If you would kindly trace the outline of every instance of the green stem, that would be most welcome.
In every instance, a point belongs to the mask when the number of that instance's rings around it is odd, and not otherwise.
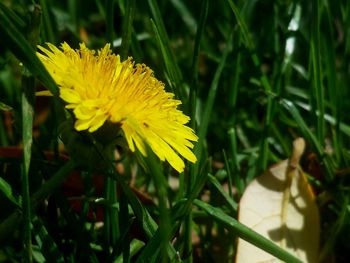
[[[111,206],[105,206],[105,218],[104,231],[106,243],[106,247],[114,247],[117,243],[117,241],[120,235],[119,228],[119,221],[118,212],[116,209],[112,209]],[[106,179],[105,190],[105,197],[111,204],[115,204],[117,201],[117,185],[115,179],[114,181],[109,175]],[[107,153],[109,161],[112,162],[113,160],[113,155],[114,143],[110,146],[106,146],[110,149],[107,149]],[[108,174],[115,172],[109,169]]]
[[[171,231],[171,223],[169,210],[168,206],[169,202],[168,197],[168,184],[159,164],[157,158],[154,154],[148,146],[147,159],[148,165],[150,169],[150,173],[153,178],[153,181],[156,189],[159,205],[160,223],[159,228],[161,236],[162,241],[160,245],[161,254],[162,262],[166,262],[168,257],[167,255],[169,247],[169,242]]]

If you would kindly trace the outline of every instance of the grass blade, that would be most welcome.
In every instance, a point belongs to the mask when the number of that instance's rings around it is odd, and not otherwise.
[[[34,217],[33,220],[33,231],[36,239],[39,244],[40,249],[47,262],[65,262],[63,256],[59,250],[56,243],[54,241],[48,232],[42,221],[38,217]]]
[[[36,56],[34,51],[30,44],[20,32],[17,27],[15,27],[13,23],[8,16],[9,10],[6,6],[0,5],[0,33],[4,34],[7,41],[5,46],[14,53],[17,58],[23,62],[24,66],[35,76],[37,76],[50,91],[57,99],[59,94],[58,89],[54,81],[50,75],[40,61]]]
[[[298,125],[303,136],[307,141],[311,143],[315,150],[325,169],[325,179],[329,182],[332,180],[334,175],[332,167],[330,161],[326,155],[325,154],[322,146],[314,135],[306,124],[302,117],[301,116],[298,110],[292,102],[285,99],[281,99],[280,104],[291,114],[295,121]]]
[[[136,254],[144,247],[145,243],[139,240],[135,239],[133,239],[130,244],[130,257],[132,257]],[[120,256],[112,263],[122,263],[126,261],[123,261],[123,257],[121,256]]]
[[[33,111],[34,103],[34,95],[35,79],[31,76],[23,76],[22,83],[23,90],[22,95],[22,116],[23,120],[22,124],[23,130],[23,144],[24,160],[22,172],[22,205],[24,221],[24,230],[23,234],[25,255],[25,262],[32,262],[31,232],[31,209],[30,204],[29,181],[29,171],[31,159],[32,137],[33,122],[34,110]]]
[[[7,183],[4,179],[0,177],[0,190],[11,202],[17,206],[20,206],[20,204],[18,200],[13,193],[11,185]]]
[[[325,113],[324,104],[324,90],[322,84],[321,56],[320,39],[320,31],[319,27],[320,13],[319,0],[313,0],[312,5],[313,5],[311,39],[311,52],[312,74],[312,80],[313,92],[310,96],[312,99],[315,95],[316,105],[316,110],[314,111],[317,124],[317,137],[322,146],[324,145],[325,125],[324,117]]]
[[[31,200],[31,208],[34,210],[41,204],[43,200],[50,196],[62,183],[73,170],[75,167],[75,163],[72,161],[68,161],[65,165],[48,180],[43,184],[39,190],[32,195]],[[13,234],[14,230],[22,220],[22,215],[17,211],[16,211],[0,223],[0,244],[8,240],[9,236]]]
[[[42,11],[43,24],[42,25],[43,29],[42,30],[42,34],[44,35],[44,39],[49,42],[55,44],[57,43],[57,39],[56,37],[57,33],[55,33],[53,23],[54,25],[54,21],[52,16],[50,15],[49,10],[48,2],[44,0],[40,0],[40,4]]]
[[[22,124],[23,156],[22,183],[22,193],[23,225],[24,230],[23,235],[24,249],[25,253],[24,260],[26,262],[32,262],[32,248],[31,225],[31,207],[30,200],[29,171],[30,167],[33,138],[33,121],[34,117],[35,87],[35,79],[25,68],[22,78]],[[31,18],[31,24],[29,25],[27,38],[32,46],[36,45],[39,35],[39,31],[41,15],[41,11],[38,6],[35,5],[33,10],[30,14]]]
[[[204,202],[199,200],[195,200],[194,204],[205,211],[207,213],[216,221],[221,224],[227,229],[234,232],[237,236],[258,247],[280,259],[286,262],[293,263],[301,263],[301,261],[281,248],[271,241],[264,237],[253,231],[247,227],[241,224],[235,219],[231,217],[226,214],[220,209],[212,206]]]
[[[111,43],[111,44],[113,43],[114,33],[114,7],[115,1],[113,0],[107,0],[109,1],[105,1],[105,7],[106,25],[106,36],[107,42]],[[122,58],[123,60],[123,55]]]
[[[148,0],[148,2],[154,21],[155,22],[151,21],[152,25],[154,31],[163,56],[164,63],[171,81],[170,85],[171,85],[175,93],[180,100],[184,102],[186,98],[186,94],[185,87],[183,84],[183,79],[181,71],[176,61],[175,57],[170,48],[171,47],[170,43],[163,21],[158,5],[156,0]]]
[[[159,212],[160,216],[159,218],[160,222],[159,226],[160,236],[160,244],[161,258],[165,259],[169,248],[169,242],[171,230],[171,223],[169,210],[168,189],[168,185],[160,166],[159,160],[157,160],[155,155],[149,147],[148,148],[146,161],[150,170],[151,176],[153,177],[153,181],[155,185],[156,190],[159,204]]]
[[[199,65],[198,58],[199,60],[200,43],[203,35],[208,14],[209,2],[208,0],[204,0],[203,2],[202,0],[201,12],[198,26],[195,39],[193,54],[191,72],[192,70],[192,84],[190,90],[190,105],[189,103],[190,111],[189,109],[191,120],[191,126],[194,130],[196,125],[195,126],[196,121],[195,116],[196,118],[196,105],[198,89],[198,77]]]
[[[221,195],[224,199],[228,205],[232,212],[237,213],[238,205],[223,188],[219,181],[212,175],[210,174],[209,173],[208,178],[210,182]]]
[[[234,14],[241,29],[243,37],[243,42],[248,50],[251,52],[251,56],[254,66],[260,70],[260,81],[266,93],[270,93],[272,90],[270,83],[266,75],[261,70],[261,63],[258,56],[255,51],[255,46],[247,26],[238,8],[232,0],[227,0]],[[270,131],[270,125],[271,125],[274,113],[274,108],[273,100],[268,95],[267,100],[266,116],[265,118],[263,134],[260,146],[260,170],[265,170],[267,166],[269,150],[268,147],[268,138]]]
[[[128,0],[127,2],[125,18],[123,21],[122,37],[121,48],[120,54],[122,59],[127,59],[129,49],[131,42],[131,38],[133,29],[132,27],[135,11],[135,0]]]
[[[198,132],[198,136],[199,138],[197,144],[195,145],[194,152],[197,157],[198,161],[194,166],[194,174],[198,174],[198,170],[204,146],[204,143],[208,128],[212,111],[213,109],[214,103],[216,96],[220,78],[224,68],[226,61],[228,55],[231,50],[232,44],[232,33],[228,38],[225,49],[219,64],[217,68],[212,82],[210,88],[206,102],[203,114],[203,118],[200,125]]]

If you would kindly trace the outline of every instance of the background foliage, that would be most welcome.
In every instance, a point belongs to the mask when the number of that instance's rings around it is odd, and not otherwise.
[[[307,152],[301,162],[316,192],[322,220],[321,261],[346,262],[349,248],[349,135],[349,105],[350,7],[346,0],[280,1],[184,1],[180,0],[116,1],[2,0],[0,4],[0,106],[1,112],[0,149],[0,261],[16,262],[24,259],[36,261],[99,262],[156,261],[233,261],[236,236],[244,237],[286,261],[297,262],[286,253],[268,245],[261,237],[232,222],[237,218],[237,204],[247,184],[271,164],[290,156],[292,140],[300,135],[307,140]],[[113,42],[114,51],[124,57],[131,56],[139,63],[145,63],[153,69],[157,78],[183,102],[181,109],[192,118],[191,124],[200,138],[194,150],[199,160],[195,165],[190,165],[184,174],[177,175],[166,165],[160,165],[152,155],[146,159],[122,149],[120,158],[115,165],[103,158],[103,145],[85,134],[79,134],[71,128],[70,119],[57,96],[52,98],[34,97],[35,90],[47,89],[57,95],[57,87],[35,56],[36,45],[48,42],[58,44],[64,41],[75,47],[83,41],[91,48],[100,48],[107,42]]]

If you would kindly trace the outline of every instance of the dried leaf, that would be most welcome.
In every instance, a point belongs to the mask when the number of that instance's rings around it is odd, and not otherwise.
[[[303,139],[299,138],[293,143],[293,155],[289,160],[285,160],[273,166],[265,173],[251,182],[245,191],[241,199],[239,209],[239,221],[271,240],[299,258],[301,261],[311,263],[318,262],[319,234],[320,228],[318,207],[315,202],[315,198],[311,188],[302,170],[298,166],[299,161],[305,147],[305,143]],[[275,257],[239,238],[237,248],[236,263],[263,262],[279,262]]]

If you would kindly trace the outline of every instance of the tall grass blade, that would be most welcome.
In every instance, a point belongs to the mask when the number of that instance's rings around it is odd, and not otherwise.
[[[159,204],[159,216],[160,224],[159,222],[160,240],[160,244],[161,258],[167,258],[167,252],[169,248],[169,244],[171,229],[171,224],[169,207],[168,192],[168,185],[160,166],[159,161],[157,160],[155,155],[148,146],[147,157],[146,162],[147,162],[156,190],[158,200]]]
[[[329,182],[332,180],[334,175],[332,166],[330,161],[326,154],[325,154],[322,146],[318,140],[311,131],[301,116],[298,110],[292,102],[288,100],[284,99],[283,98],[280,102],[280,103],[292,116],[297,124],[304,138],[310,143],[311,143],[323,165],[325,169],[325,179]]]
[[[200,200],[196,199],[194,202],[195,205],[202,209],[216,221],[221,224],[227,229],[231,231],[241,238],[254,245],[275,256],[283,261],[291,263],[302,263],[299,259],[292,255],[287,252],[271,241],[238,222],[237,220],[231,217],[226,214],[220,209],[212,206]]]
[[[210,88],[206,102],[203,114],[203,119],[201,120],[201,124],[198,130],[198,136],[199,138],[197,144],[195,145],[194,152],[197,157],[198,161],[195,165],[195,169],[194,174],[198,174],[199,165],[201,160],[202,153],[203,151],[205,138],[207,133],[212,112],[219,84],[220,78],[224,68],[228,55],[231,50],[232,46],[232,32],[227,40],[225,49],[222,56],[219,64],[217,68],[212,82]]]
[[[31,161],[31,157],[33,138],[33,127],[35,94],[35,79],[25,68],[22,78],[22,129],[23,151],[23,155],[22,184],[22,204],[24,224],[23,225],[24,231],[23,231],[24,253],[25,251],[24,260],[26,262],[32,262],[32,248],[31,225],[31,208],[30,199],[29,172]],[[27,38],[32,46],[35,46],[39,37],[39,30],[41,15],[41,11],[38,6],[34,6],[33,10],[30,14],[31,20],[31,24],[29,25]]]
[[[44,38],[46,42],[51,42],[49,43],[56,44],[57,42],[57,33],[55,33],[54,26],[54,22],[53,17],[50,13],[48,2],[45,0],[39,0],[42,11],[42,21],[43,19],[42,28],[41,32],[42,30],[43,40]]]
[[[186,93],[185,86],[183,83],[183,77],[180,69],[177,63],[174,55],[170,47],[171,47],[169,39],[163,21],[162,16],[160,11],[156,0],[148,0],[148,2],[154,22],[152,19],[152,24],[157,40],[161,50],[164,61],[165,66],[168,74],[172,83],[170,83],[174,91],[178,98],[182,101],[186,101]]]
[[[123,21],[122,37],[121,48],[120,54],[122,59],[123,60],[127,59],[129,48],[130,47],[133,28],[132,26],[135,12],[135,0],[129,0],[125,2],[127,2],[125,18]]]
[[[13,53],[19,60],[23,62],[24,66],[35,76],[37,76],[56,98],[58,98],[58,89],[54,81],[50,75],[40,61],[36,56],[34,51],[31,45],[14,25],[8,15],[9,10],[7,7],[0,5],[0,34],[3,33],[7,40],[6,47],[13,52]]]
[[[317,133],[317,137],[322,146],[324,144],[325,128],[324,114],[325,116],[324,99],[324,89],[322,83],[321,55],[320,40],[320,30],[319,26],[320,20],[320,0],[313,0],[312,4],[313,8],[312,19],[311,42],[311,52],[312,74],[312,80],[313,92],[310,97],[313,98],[315,95],[316,104],[316,108],[314,112],[317,123],[317,127],[316,131]]]
[[[266,75],[262,72],[260,68],[261,64],[260,60],[258,56],[255,51],[256,48],[245,21],[241,13],[236,5],[232,0],[227,0],[234,14],[241,29],[243,37],[243,42],[248,50],[251,52],[251,56],[254,66],[260,69],[260,81],[266,93],[273,91],[271,85]],[[271,125],[274,113],[274,108],[273,100],[269,97],[267,97],[266,115],[265,118],[263,134],[260,146],[260,170],[265,170],[267,166],[269,152],[268,145],[268,137],[270,133],[270,125]]]
[[[208,178],[210,182],[220,194],[228,205],[228,206],[233,213],[237,213],[238,205],[232,198],[224,189],[218,180],[213,175],[209,174],[208,177]]]
[[[106,0],[105,3],[105,7],[104,12],[106,19],[106,36],[107,42],[111,43],[112,45],[114,38],[114,9],[115,1],[113,0]],[[122,58],[123,60],[123,57]]]

